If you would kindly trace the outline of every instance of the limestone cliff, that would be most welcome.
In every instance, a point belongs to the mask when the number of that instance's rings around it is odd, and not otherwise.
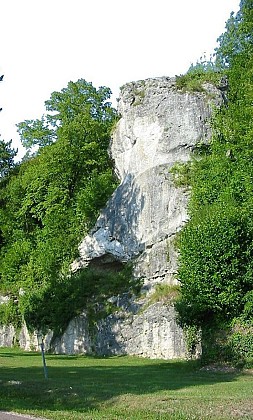
[[[115,164],[115,170],[120,180],[120,184],[102,212],[90,234],[85,237],[79,247],[80,256],[72,265],[72,270],[77,270],[88,265],[103,267],[110,267],[130,261],[134,262],[134,277],[143,277],[142,299],[129,299],[127,295],[111,297],[118,310],[98,323],[91,336],[89,329],[89,324],[86,313],[72,320],[62,337],[51,343],[52,333],[47,336],[46,343],[54,352],[73,353],[122,354],[133,354],[153,358],[165,358],[170,359],[186,356],[184,335],[177,323],[173,306],[160,301],[147,306],[147,304],[157,283],[176,284],[177,257],[173,244],[173,238],[187,220],[188,192],[182,188],[176,188],[169,170],[177,162],[185,162],[189,160],[191,153],[198,142],[207,141],[210,135],[210,118],[213,104],[218,103],[220,99],[219,91],[207,83],[203,92],[188,93],[177,90],[175,79],[165,77],[129,83],[122,87],[117,109],[121,117],[113,133],[110,152]],[[11,345],[15,334],[14,328],[0,327],[0,345]],[[19,337],[20,346],[28,349],[35,345],[35,338],[29,336],[24,326]]]
[[[163,77],[130,83],[123,86],[118,104],[118,110],[121,117],[113,134],[110,153],[115,163],[115,170],[120,180],[120,184],[99,217],[93,230],[83,240],[79,248],[80,258],[73,263],[72,269],[77,270],[90,264],[109,265],[116,261],[123,262],[134,261],[134,275],[144,277],[143,301],[128,302],[122,297],[118,297],[118,311],[99,323],[95,337],[91,339],[87,331],[85,314],[79,319],[73,320],[62,338],[54,346],[55,351],[71,353],[76,352],[88,352],[92,349],[99,354],[135,354],[149,357],[166,358],[185,357],[186,353],[183,333],[176,322],[173,306],[158,302],[141,311],[142,303],[147,301],[156,283],[176,284],[177,257],[173,245],[173,238],[187,220],[187,207],[188,193],[182,188],[175,188],[169,169],[177,162],[186,162],[197,143],[207,141],[210,135],[210,118],[213,104],[219,100],[219,93],[213,86],[206,84],[204,92],[184,93],[178,90],[174,78]]]

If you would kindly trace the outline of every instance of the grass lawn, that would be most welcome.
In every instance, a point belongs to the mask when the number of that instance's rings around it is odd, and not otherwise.
[[[11,411],[44,417],[50,419],[128,420],[163,419],[225,419],[238,418],[253,419],[253,371],[235,372],[228,372],[212,370],[202,370],[196,362],[153,360],[131,357],[119,357],[101,358],[81,356],[45,355],[48,368],[48,379],[44,378],[41,354],[24,352],[17,349],[7,349],[0,348],[0,411]]]

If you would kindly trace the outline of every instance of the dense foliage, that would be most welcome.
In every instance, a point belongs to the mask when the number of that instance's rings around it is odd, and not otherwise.
[[[227,101],[216,113],[213,119],[213,135],[209,147],[203,148],[200,159],[195,157],[188,169],[187,178],[191,185],[191,197],[189,209],[190,219],[181,233],[179,240],[180,255],[178,276],[182,285],[182,295],[178,305],[181,322],[185,325],[197,325],[207,330],[207,326],[214,325],[213,330],[228,327],[233,330],[238,323],[247,327],[239,329],[247,334],[252,333],[253,313],[253,170],[252,162],[253,158],[253,14],[252,1],[246,0],[241,2],[240,10],[236,16],[232,15],[227,24],[227,30],[220,38],[220,45],[217,51],[217,67],[228,79]]]
[[[55,306],[60,305],[60,296],[65,294],[59,289],[66,287],[66,283],[63,279],[68,275],[69,265],[77,255],[77,247],[80,240],[94,222],[99,211],[115,188],[116,182],[108,153],[111,129],[117,117],[116,112],[108,101],[111,92],[107,87],[94,88],[91,84],[82,79],[75,82],[70,82],[67,87],[60,92],[53,92],[50,99],[46,103],[47,114],[40,120],[22,122],[18,125],[23,143],[28,149],[32,148],[23,161],[10,172],[5,172],[12,161],[12,152],[2,171],[5,176],[1,179],[0,186],[1,245],[0,252],[0,293],[9,296],[9,303],[1,306],[1,322],[20,322],[29,312],[29,320],[34,318],[33,312],[40,312],[35,303],[43,301],[43,310],[52,321]],[[51,296],[50,301],[42,298],[47,294]],[[5,154],[1,153],[3,163]],[[35,153],[34,146],[39,147]]]
[[[67,276],[57,276],[53,282],[49,282],[42,290],[38,289],[32,293],[29,299],[22,300],[22,312],[27,324],[31,330],[39,329],[45,333],[50,329],[54,331],[54,337],[62,334],[68,325],[69,321],[80,314],[85,310],[88,320],[91,335],[96,331],[96,325],[97,321],[117,310],[117,300],[112,297],[124,294],[130,297],[134,294],[138,293],[140,289],[140,281],[133,280],[131,264],[119,267],[118,270],[111,270],[105,267],[95,269],[89,267],[70,274]]]

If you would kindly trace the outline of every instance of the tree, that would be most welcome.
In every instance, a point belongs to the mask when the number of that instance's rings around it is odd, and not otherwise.
[[[112,120],[116,119],[116,112],[108,101],[110,97],[111,93],[110,89],[106,87],[101,87],[97,90],[91,83],[87,82],[83,79],[80,79],[76,82],[69,82],[66,88],[62,89],[61,92],[53,92],[49,100],[45,101],[46,110],[50,112],[42,116],[41,120],[26,120],[17,124],[18,130],[23,146],[29,149],[34,146],[44,147],[53,143],[58,137],[59,130],[64,129],[69,126],[77,124],[79,128],[84,127],[85,123],[90,122],[97,123],[97,129],[99,125],[104,129],[111,124]],[[86,137],[88,133],[86,129]]]
[[[7,175],[10,171],[15,165],[14,159],[17,154],[17,150],[14,150],[11,146],[12,141],[6,142],[1,139],[0,140],[0,179]]]
[[[232,12],[229,19],[226,23],[226,31],[218,38],[219,46],[216,50],[216,65],[222,69],[229,68],[235,56],[245,51],[252,46],[253,42],[253,4],[252,0],[241,0],[239,10],[236,15]]]
[[[182,284],[182,296],[179,307],[182,322],[186,324],[204,326],[217,318],[227,321],[239,316],[244,312],[245,304],[245,297],[252,289],[253,283],[252,279],[253,275],[253,234],[252,223],[248,216],[237,207],[225,202],[202,207],[200,214],[194,216],[186,227],[180,239],[180,254],[178,275]]]
[[[177,306],[181,322],[185,325],[196,325],[202,328],[203,334],[212,331],[211,342],[214,347],[214,335],[224,324],[230,328],[236,322],[246,322],[253,325],[253,304],[252,300],[253,280],[253,225],[252,221],[253,187],[252,183],[253,175],[252,161],[253,157],[252,141],[253,137],[253,113],[252,108],[253,92],[252,88],[253,72],[253,15],[252,0],[243,0],[236,18],[232,15],[227,24],[227,30],[219,39],[220,45],[217,51],[217,58],[228,79],[228,100],[226,105],[217,110],[213,118],[213,134],[209,147],[202,150],[202,154],[192,161],[190,177],[191,193],[189,208],[190,219],[183,229],[178,240],[180,254],[178,272],[182,294]],[[210,330],[210,324],[215,327]]]
[[[253,344],[252,336],[253,316],[253,213],[253,169],[252,165],[253,153],[253,121],[252,106],[253,92],[252,88],[253,72],[253,13],[252,0],[243,0],[240,5],[240,9],[236,17],[232,14],[226,26],[226,31],[219,39],[220,45],[216,52],[216,68],[221,76],[225,76],[228,83],[224,105],[217,109],[212,120],[213,135],[208,147],[200,148],[197,157],[193,157],[187,177],[191,186],[191,196],[189,206],[190,219],[181,232],[178,239],[179,251],[178,278],[181,283],[181,296],[176,305],[180,322],[188,331],[193,343],[193,333],[201,329],[202,335],[202,359],[207,363],[222,360],[252,366]]]
[[[12,149],[11,146],[12,141],[6,142],[1,139],[0,140],[0,179],[2,178],[9,173],[10,169],[14,167],[14,159],[17,153],[17,150]],[[0,82],[2,82],[5,75],[1,75],[3,76],[0,76]],[[2,108],[0,108],[0,113],[2,110]]]
[[[1,290],[16,299],[21,288],[25,293],[18,298],[18,308],[21,314],[29,313],[29,318],[33,318],[30,308],[37,309],[33,302],[38,302],[45,291],[54,297],[61,278],[69,272],[69,266],[77,254],[77,249],[80,239],[94,222],[100,210],[115,187],[116,183],[111,162],[107,150],[109,145],[111,128],[116,118],[116,112],[107,101],[110,95],[110,89],[102,87],[98,90],[81,78],[76,83],[70,82],[67,87],[60,92],[54,92],[46,103],[49,113],[40,120],[24,122],[19,124],[23,144],[29,148],[35,145],[40,146],[35,155],[20,163],[13,175],[9,177],[3,192],[3,220],[2,227],[3,244],[0,263]]]
[[[30,149],[34,146],[38,146],[41,147],[46,146],[52,144],[52,142],[56,140],[56,135],[53,129],[50,128],[50,126],[46,120],[45,116],[42,116],[41,120],[38,119],[34,120],[26,120],[17,124],[19,134],[23,145],[26,149]]]

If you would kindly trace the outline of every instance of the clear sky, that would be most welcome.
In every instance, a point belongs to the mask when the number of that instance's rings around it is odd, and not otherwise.
[[[40,118],[45,111],[44,103],[53,91],[58,91],[67,86],[68,81],[83,78],[97,87],[102,86],[109,86],[113,93],[112,99],[114,104],[119,94],[119,87],[130,81],[153,77],[178,75],[186,72],[192,62],[194,63],[206,52],[208,57],[215,47],[217,38],[224,30],[226,21],[232,11],[237,12],[240,0],[21,0],[2,0],[0,10],[0,75],[4,73],[4,81],[0,83],[0,107],[4,108],[0,115],[0,132],[3,139],[13,141],[13,145],[22,153],[15,124],[26,119]]]

